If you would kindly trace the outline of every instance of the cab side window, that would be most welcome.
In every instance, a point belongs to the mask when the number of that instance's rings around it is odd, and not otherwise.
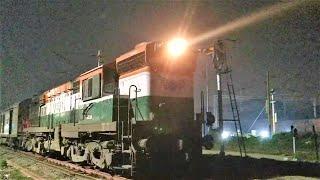
[[[89,100],[101,97],[101,75],[99,74],[97,75],[96,75],[87,79],[83,80],[82,85],[82,97],[83,101]]]
[[[79,93],[80,89],[80,81],[75,81],[75,83],[74,81],[72,85],[73,89],[72,87],[73,92],[72,93],[74,94]]]

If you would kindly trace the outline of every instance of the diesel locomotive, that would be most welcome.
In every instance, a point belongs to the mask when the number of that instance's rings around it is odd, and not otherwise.
[[[45,154],[49,152],[55,152],[66,158],[78,163],[88,163],[100,168],[115,171],[128,172],[131,176],[142,166],[156,168],[163,166],[169,166],[176,167],[180,164],[188,163],[199,156],[201,152],[201,122],[195,120],[194,109],[193,91],[195,64],[197,56],[195,52],[186,50],[178,56],[169,55],[167,49],[167,43],[159,42],[146,42],[136,45],[134,49],[118,57],[111,63],[101,65],[82,74],[72,80],[12,106],[0,112],[0,132],[1,140],[13,146],[18,146],[27,151],[31,151],[41,154]]]

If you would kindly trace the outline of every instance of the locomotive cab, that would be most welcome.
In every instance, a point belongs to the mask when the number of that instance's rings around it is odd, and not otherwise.
[[[199,137],[200,127],[198,122],[194,120],[193,95],[193,75],[195,67],[196,54],[191,51],[187,51],[179,57],[172,57],[168,54],[165,43],[152,42],[138,44],[135,49],[121,56],[116,59],[117,71],[119,74],[119,86],[121,94],[129,95],[129,87],[133,85],[137,87],[138,91],[136,97],[130,97],[132,102],[136,103],[137,109],[136,114],[133,119],[136,122],[133,129],[133,133],[134,141],[142,152],[148,154],[151,161],[156,161],[152,165],[158,164],[160,169],[169,164],[180,162],[177,158],[187,161],[196,156],[200,153]]]

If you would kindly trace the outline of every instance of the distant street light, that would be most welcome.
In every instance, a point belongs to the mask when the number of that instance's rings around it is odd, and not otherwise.
[[[270,135],[269,131],[265,130],[261,131],[260,130],[259,136],[262,138],[269,138],[270,136]]]
[[[222,139],[226,139],[230,136],[230,132],[228,131],[223,131],[221,135]]]

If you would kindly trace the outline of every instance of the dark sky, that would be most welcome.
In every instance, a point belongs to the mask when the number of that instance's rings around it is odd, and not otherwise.
[[[16,102],[71,79],[80,73],[96,66],[96,59],[91,55],[96,54],[98,49],[102,49],[105,62],[113,61],[115,57],[131,49],[139,42],[167,39],[182,31],[190,38],[218,27],[242,16],[268,6],[285,1],[223,0],[199,1],[94,1],[16,1],[2,0],[0,4],[1,60],[1,93],[0,100],[2,106]],[[263,97],[265,93],[265,79],[267,69],[271,72],[273,86],[281,93],[308,97],[319,93],[320,79],[319,69],[320,65],[319,53],[320,41],[320,1],[306,1],[299,6],[263,21],[225,35],[219,38],[233,38],[239,40],[234,44],[229,46],[233,64],[236,87],[249,96],[253,94]],[[208,40],[197,46],[208,44],[214,40]]]

